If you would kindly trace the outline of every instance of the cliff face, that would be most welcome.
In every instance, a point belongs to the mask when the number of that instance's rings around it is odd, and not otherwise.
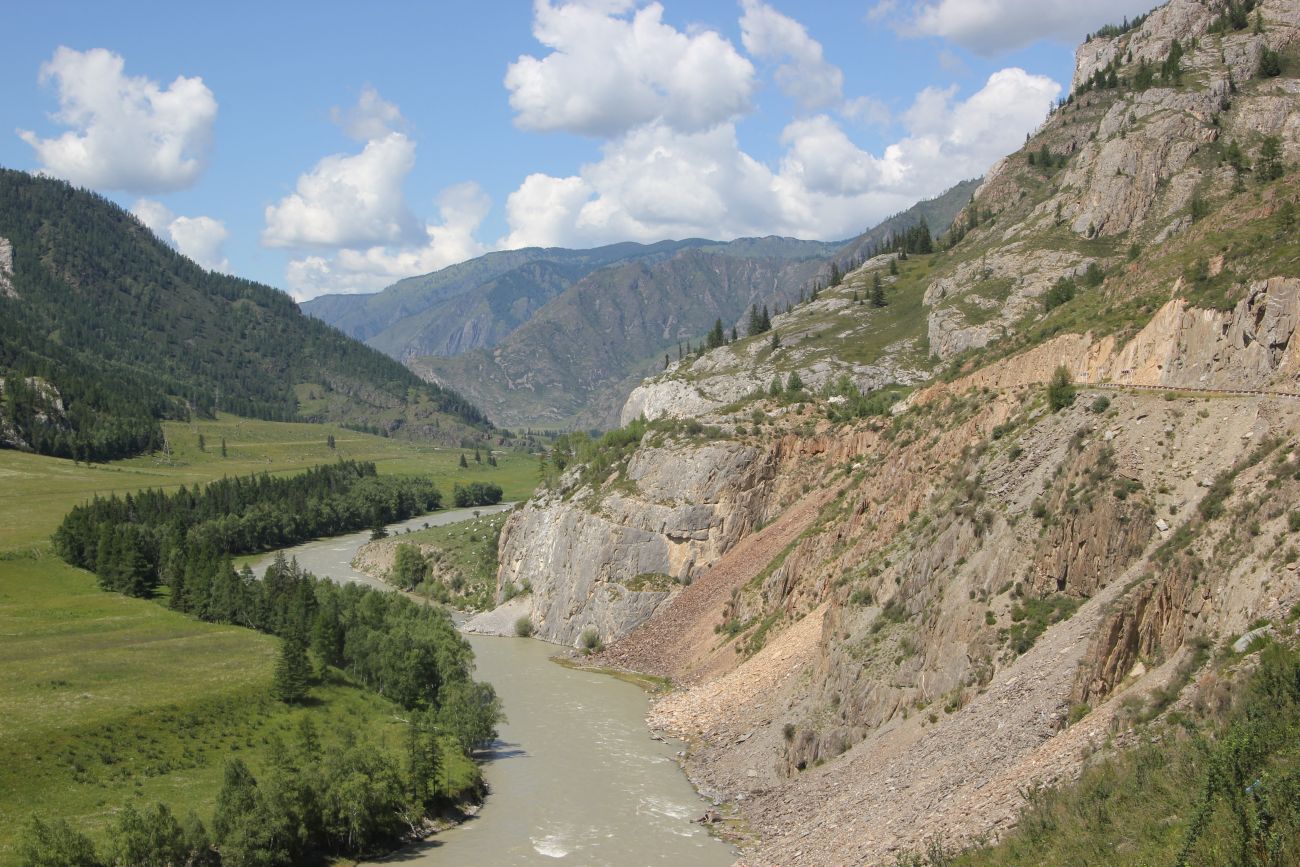
[[[508,586],[530,590],[529,612],[538,638],[573,645],[586,628],[594,628],[606,643],[622,638],[703,571],[763,519],[772,495],[773,453],[739,443],[676,441],[641,449],[604,484],[600,495],[569,474],[558,491],[544,493],[510,518],[500,538],[498,596],[504,597]]]
[[[1142,61],[1164,63],[1175,38],[1187,48],[1180,81],[1080,91],[1025,147],[993,168],[953,235],[933,254],[871,260],[821,296],[774,318],[774,331],[681,362],[633,391],[622,416],[658,418],[661,430],[683,430],[672,418],[697,417],[715,437],[649,436],[627,465],[600,484],[545,494],[517,515],[502,543],[502,584],[533,581],[532,611],[548,637],[571,643],[585,625],[598,625],[608,646],[598,662],[660,674],[681,687],[653,707],[651,724],[690,739],[689,773],[705,792],[731,805],[753,834],[746,864],[881,863],[939,836],[952,846],[997,836],[1017,820],[1026,788],[1071,780],[1088,754],[1137,741],[1139,711],[1158,716],[1172,694],[1191,702],[1212,678],[1178,670],[1201,659],[1194,646],[1224,646],[1265,618],[1277,627],[1300,598],[1300,396],[1300,281],[1295,276],[1299,85],[1293,77],[1253,78],[1260,46],[1292,50],[1299,12],[1293,3],[1261,3],[1264,30],[1211,32],[1219,6],[1175,0],[1126,33],[1081,48],[1077,85],[1109,65],[1130,82]],[[693,581],[641,600],[610,591],[647,569]],[[1045,385],[1063,365],[1079,393],[1052,403]],[[1266,174],[1264,144],[1275,135],[1284,166],[1279,178]],[[868,392],[890,382],[911,385],[901,403]],[[879,279],[886,306],[860,303]]]

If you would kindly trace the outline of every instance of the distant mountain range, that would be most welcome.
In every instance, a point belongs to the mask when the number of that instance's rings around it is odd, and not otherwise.
[[[692,239],[647,245],[627,243],[587,250],[534,248],[489,254],[425,276],[408,278],[375,295],[327,295],[303,304],[303,310],[407,364],[423,377],[463,393],[498,421],[509,426],[541,428],[606,427],[615,423],[624,398],[645,375],[662,368],[665,352],[674,358],[679,344],[698,341],[718,319],[741,330],[750,305],[784,306],[829,277],[832,261],[843,267],[892,235],[925,219],[936,235],[948,227],[979,184],[968,180],[933,200],[919,203],[851,241],[821,242],[779,237],[748,238],[727,242]]]
[[[147,451],[161,444],[160,419],[223,410],[261,419],[334,421],[396,434],[455,441],[481,435],[491,427],[483,413],[454,391],[421,380],[400,364],[301,311],[285,293],[257,283],[204,270],[159,241],[136,218],[104,198],[58,181],[0,168],[0,324],[0,446],[30,448],[46,454],[104,459]]]

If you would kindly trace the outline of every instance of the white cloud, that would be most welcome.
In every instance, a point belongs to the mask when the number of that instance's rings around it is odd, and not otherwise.
[[[902,32],[911,35],[934,36],[948,39],[986,57],[1021,48],[1040,39],[1051,39],[1073,44],[1080,42],[1087,33],[1109,22],[1119,23],[1124,16],[1133,17],[1149,10],[1155,0],[1095,0],[1089,3],[1080,3],[1075,0],[927,0],[914,4],[901,23]],[[896,5],[893,0],[888,0],[889,5],[881,4],[869,14],[877,19],[892,15]]]
[[[1061,88],[1049,79],[1012,68],[992,74],[982,89],[964,101],[956,100],[956,89],[922,91],[902,118],[908,134],[876,155],[859,148],[831,117],[823,115],[793,121],[783,131],[784,156],[775,172],[741,150],[733,126],[726,123],[704,132],[683,133],[662,122],[646,125],[604,145],[601,159],[582,167],[577,175],[560,178],[534,173],[509,198],[506,211],[511,231],[499,244],[508,248],[537,244],[580,246],[632,239],[645,241],[693,236],[722,238],[774,233],[831,239],[848,237],[876,221],[958,181],[981,174],[996,160],[1020,145],[1025,134],[1041,122]]]
[[[861,96],[846,101],[840,111],[847,118],[878,126],[888,126],[893,120],[892,112],[887,104],[876,98],[869,96]]]
[[[331,119],[342,128],[349,137],[363,142],[382,138],[393,132],[405,131],[406,123],[398,107],[394,104],[383,99],[374,87],[366,86],[361,92],[357,105],[346,110],[336,107],[331,110]]]
[[[784,61],[776,68],[775,79],[782,91],[806,109],[820,108],[838,103],[842,98],[843,74],[839,68],[825,61],[821,44],[809,36],[803,25],[758,0],[742,0],[743,15],[740,21],[743,45],[750,54],[760,59]]]
[[[423,245],[393,246],[378,245],[357,249],[340,249],[333,256],[315,255],[292,260],[286,271],[287,283],[294,297],[303,300],[328,292],[339,293],[375,292],[404,277],[431,272],[482,254],[488,249],[473,237],[490,209],[490,198],[476,183],[468,182],[445,189],[438,199],[440,222],[425,225]]]
[[[42,138],[32,131],[18,130],[19,136],[32,147],[46,172],[88,187],[146,193],[154,193],[190,187],[204,170],[218,106],[214,96],[200,78],[177,77],[165,90],[149,78],[125,76],[123,57],[101,48],[82,52],[60,46],[40,70],[40,82],[55,81],[60,107],[52,119],[71,129],[54,138]]]
[[[205,269],[230,273],[230,264],[224,253],[223,248],[228,232],[223,222],[207,216],[190,217],[174,215],[166,206],[154,200],[140,199],[133,206],[132,213],[162,240]]]
[[[368,142],[360,154],[337,154],[326,157],[298,179],[295,192],[265,209],[266,225],[262,235],[263,244],[272,247],[350,247],[418,241],[420,233],[418,224],[405,202],[403,185],[415,163],[415,143],[402,133],[390,132]]]
[[[537,0],[533,28],[534,37],[552,51],[543,58],[524,55],[508,67],[505,82],[518,127],[540,131],[565,131],[600,137],[615,136],[657,119],[680,131],[697,132],[741,116],[749,110],[755,86],[754,66],[713,30],[698,30],[686,34],[662,22],[663,6],[653,2],[628,16],[629,2],[551,4],[548,0]]]

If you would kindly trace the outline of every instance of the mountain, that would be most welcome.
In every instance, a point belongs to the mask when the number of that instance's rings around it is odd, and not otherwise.
[[[1300,8],[1291,0],[1220,3],[1174,0],[1133,22],[1105,28],[1079,48],[1073,92],[1018,151],[997,162],[949,229],[931,243],[876,253],[834,286],[772,318],[773,330],[682,359],[639,385],[622,410],[627,425],[600,438],[562,436],[548,458],[545,486],[504,524],[497,594],[538,637],[577,647],[604,644],[590,664],[665,678],[677,687],[651,709],[651,724],[692,744],[684,763],[696,786],[718,801],[719,827],[742,830],[745,864],[946,863],[975,864],[1296,862],[1300,820],[1293,810],[1300,760],[1294,747],[1300,659],[1300,349],[1300,77]],[[466,628],[491,629],[491,614]]]
[[[160,419],[223,411],[272,420],[327,420],[412,436],[454,440],[482,433],[491,427],[483,413],[452,390],[423,382],[398,363],[301,312],[285,294],[267,286],[204,270],[162,243],[132,215],[99,196],[58,181],[0,169],[0,372],[4,395],[0,407],[0,443],[60,456],[108,459],[161,447]]]
[[[646,374],[663,368],[665,352],[672,361],[683,342],[699,345],[703,336],[719,318],[726,329],[744,330],[749,307],[784,308],[809,293],[814,283],[829,283],[832,264],[854,262],[861,254],[925,220],[936,232],[944,230],[969,199],[976,182],[968,180],[935,199],[916,205],[849,242],[824,243],[772,237],[703,244],[678,250],[666,259],[642,258],[592,272],[555,297],[494,347],[449,358],[426,357],[407,360],[419,375],[461,391],[504,423],[521,427],[608,427],[615,424],[626,396]]]
[[[491,253],[428,274],[404,279],[376,294],[326,295],[304,303],[303,310],[401,361],[418,355],[449,355],[480,348],[491,348],[541,307],[587,274],[612,264],[634,260],[658,261],[683,249],[714,245],[700,238],[645,245],[628,242],[586,250],[555,248],[529,248]]]
[[[881,247],[889,240],[924,222],[935,235],[941,234],[951,226],[958,215],[966,206],[982,182],[982,178],[960,182],[935,198],[922,201],[902,212],[890,217],[846,244],[840,252],[840,258],[846,262],[858,261],[866,257],[873,249]]]
[[[792,243],[786,238],[687,248],[660,262],[632,261],[594,271],[553,299],[495,347],[448,358],[432,356],[413,359],[408,364],[421,376],[464,392],[508,425],[545,428],[607,427],[615,423],[625,395],[643,376],[664,366],[665,354],[674,355],[687,340],[697,344],[719,318],[727,329],[741,321],[752,305],[774,307],[794,301],[826,267],[827,245],[814,242]]]

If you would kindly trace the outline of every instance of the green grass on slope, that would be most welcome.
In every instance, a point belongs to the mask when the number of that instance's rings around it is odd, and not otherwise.
[[[292,744],[302,718],[311,718],[325,745],[340,744],[353,733],[385,750],[400,751],[404,731],[390,702],[354,686],[334,672],[311,690],[311,702],[292,708],[268,697],[279,642],[274,638],[237,627],[205,624],[152,603],[99,591],[93,576],[52,558],[0,560],[0,650],[5,676],[0,681],[0,863],[12,863],[14,841],[31,814],[66,818],[78,829],[100,839],[117,810],[128,803],[141,807],[162,801],[179,817],[192,810],[209,823],[226,759],[240,757],[257,773],[268,764],[277,740]],[[475,782],[477,770],[450,748],[441,781],[445,791],[463,790]]]
[[[1291,865],[1300,863],[1300,651],[1272,643],[1260,653],[1259,667],[1240,691],[1226,719],[1197,721],[1186,718],[1143,732],[1143,744],[1088,768],[1075,785],[1033,794],[1016,830],[995,847],[965,854],[949,862],[964,867],[1121,864],[1146,865]]]
[[[458,608],[484,610],[491,607],[496,584],[498,560],[498,542],[502,528],[509,514],[507,510],[476,519],[429,528],[396,537],[400,542],[435,546],[437,550],[428,556],[431,572],[448,591],[440,591],[430,582],[425,582],[415,589],[417,593],[434,598],[440,598]]]
[[[91,466],[9,450],[0,450],[0,552],[26,546],[43,545],[66,513],[75,505],[96,495],[120,494],[145,488],[171,488],[257,472],[290,472],[342,458],[374,461],[382,474],[431,474],[449,500],[455,482],[489,481],[502,485],[506,500],[527,500],[537,483],[536,458],[513,452],[496,452],[498,467],[473,462],[473,451],[466,452],[469,468],[458,468],[461,449],[431,446],[359,433],[331,425],[256,421],[223,414],[218,420],[164,425],[171,456],[157,454]],[[221,457],[221,439],[226,439],[227,457]],[[335,450],[328,449],[327,436],[335,437]],[[204,437],[206,451],[199,451],[199,435]]]

